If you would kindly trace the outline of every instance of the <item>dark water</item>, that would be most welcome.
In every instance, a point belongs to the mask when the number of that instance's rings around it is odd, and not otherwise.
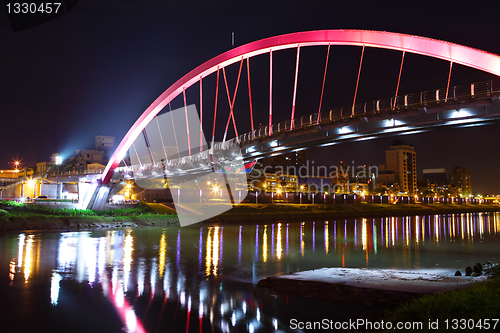
[[[289,295],[276,295],[271,290],[255,286],[262,277],[324,267],[390,268],[429,271],[448,275],[488,259],[498,263],[500,222],[499,214],[463,214],[459,215],[344,220],[294,223],[278,222],[271,224],[173,228],[148,228],[70,232],[28,232],[4,234],[0,238],[0,258],[1,332],[258,332],[291,331],[289,323],[293,317],[301,321],[327,319],[334,320],[356,319],[362,308],[328,303]]]

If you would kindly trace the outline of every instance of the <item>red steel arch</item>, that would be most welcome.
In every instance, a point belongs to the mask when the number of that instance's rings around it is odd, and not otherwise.
[[[439,40],[417,36],[390,32],[359,30],[320,30],[292,33],[268,38],[249,43],[233,49],[213,58],[197,67],[185,75],[166,90],[147,108],[130,129],[118,146],[106,167],[101,179],[103,184],[108,184],[114,171],[119,164],[131,145],[146,126],[165,106],[189,87],[205,77],[222,68],[247,58],[273,51],[297,47],[323,45],[348,45],[373,47],[403,51],[445,60],[477,69],[500,76],[500,56],[488,52],[457,44]]]

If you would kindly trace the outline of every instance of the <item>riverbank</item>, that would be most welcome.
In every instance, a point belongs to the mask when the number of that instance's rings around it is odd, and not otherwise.
[[[31,230],[56,230],[77,229],[110,228],[132,227],[143,226],[179,226],[177,216],[175,215],[165,215],[147,214],[140,216],[125,216],[113,217],[91,216],[47,216],[43,215],[25,216],[12,216],[8,218],[0,218],[0,231]]]
[[[202,222],[204,224],[239,223],[255,223],[256,220],[262,222],[318,220],[335,220],[349,218],[373,218],[407,216],[453,214],[488,212],[496,212],[500,211],[500,205],[494,204],[472,205],[461,205],[451,204],[447,205],[435,204],[350,204],[346,205],[340,204],[317,204],[313,205],[285,204],[241,204],[224,213]],[[202,211],[204,205],[196,204],[191,205],[196,210]]]
[[[63,208],[52,208],[40,205],[28,204],[21,204],[13,202],[3,202],[0,208],[0,231],[37,230],[72,230],[106,228],[113,228],[147,226],[179,226],[178,219],[175,211],[165,206],[155,204],[145,205],[141,205],[131,208],[114,209],[103,211],[80,210]]]
[[[282,222],[324,220],[336,220],[350,218],[376,218],[406,216],[456,214],[488,212],[500,212],[500,205],[490,204],[477,205],[403,204],[398,205],[390,204],[351,204],[347,205],[339,204],[240,204],[219,215],[195,225],[206,225],[235,223],[246,224],[273,222]],[[98,212],[72,209],[57,209],[30,205],[15,204],[2,213],[0,208],[0,231],[23,230],[31,230],[109,228],[145,226],[180,226],[175,210],[162,204],[152,203],[141,205],[135,208],[119,209]],[[209,204],[187,204],[185,208],[203,212],[204,207]],[[210,206],[218,205],[211,202]]]

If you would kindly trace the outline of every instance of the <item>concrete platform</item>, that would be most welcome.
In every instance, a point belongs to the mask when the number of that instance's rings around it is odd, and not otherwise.
[[[488,276],[474,277],[468,277],[464,276],[460,277],[433,274],[420,271],[408,271],[352,268],[324,268],[313,270],[300,272],[279,276],[275,276],[270,279],[326,283],[334,285],[384,290],[419,294],[424,293],[436,293],[448,291],[459,288],[463,288],[485,280]]]

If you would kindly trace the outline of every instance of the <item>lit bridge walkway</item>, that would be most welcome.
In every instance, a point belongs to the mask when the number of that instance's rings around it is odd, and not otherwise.
[[[446,126],[463,127],[474,126],[492,123],[500,121],[500,80],[483,82],[462,86],[450,87],[450,97],[445,97],[446,88],[401,96],[393,98],[358,104],[353,108],[340,108],[273,125],[270,132],[268,126],[232,139],[232,144],[238,144],[242,149],[244,158],[261,158],[309,147],[328,146],[347,141],[359,141],[372,139],[386,135],[405,134],[414,134]]]
[[[238,159],[240,163],[312,147],[324,147],[348,141],[360,141],[372,139],[386,135],[405,134],[414,134],[447,126],[460,127],[476,126],[500,121],[500,80],[476,83],[448,88],[451,96],[445,97],[446,88],[401,96],[359,104],[354,107],[339,108],[275,124],[262,127],[226,141],[214,144],[213,149],[208,150],[172,160],[166,163],[161,162],[121,167],[114,170],[126,179],[155,176],[163,170],[168,177],[211,170],[210,155],[214,155],[218,158],[225,155],[230,155],[234,148],[242,151]]]

